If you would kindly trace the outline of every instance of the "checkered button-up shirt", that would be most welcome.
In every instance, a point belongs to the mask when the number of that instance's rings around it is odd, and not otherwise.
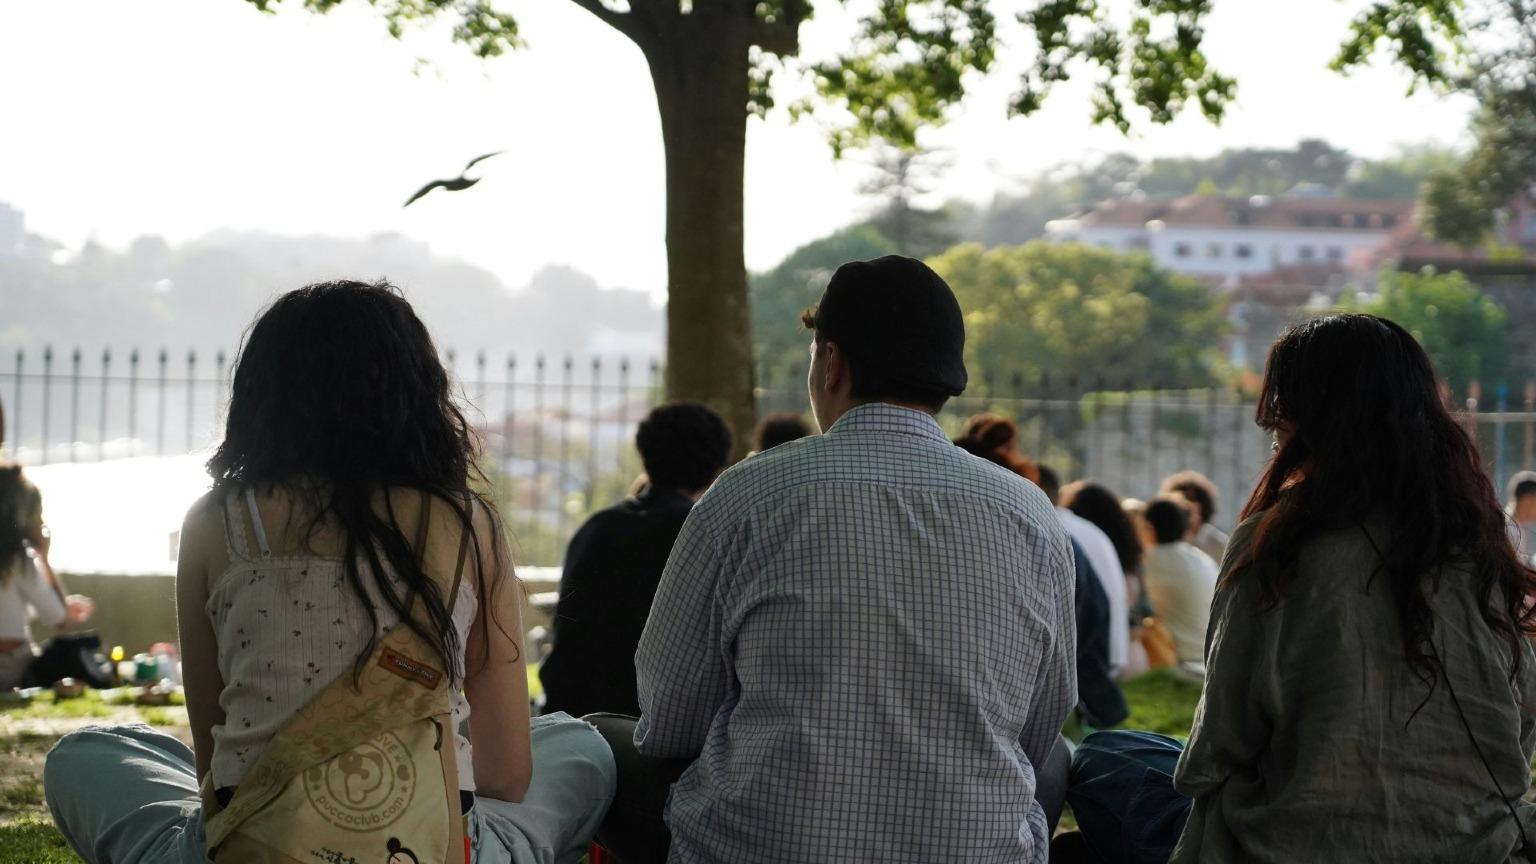
[[[776,447],[727,471],[692,511],[668,561],[636,659],[641,715],[635,743],[647,755],[698,758],[674,786],[667,807],[672,862],[1045,862],[1048,830],[1035,794],[1034,765],[1042,765],[1076,696],[1074,678],[1073,562],[1065,531],[1043,494],[1029,482],[951,445],[931,416],[885,403],[850,410],[827,434]]]

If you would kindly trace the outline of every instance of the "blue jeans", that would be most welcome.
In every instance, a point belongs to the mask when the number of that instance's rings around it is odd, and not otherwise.
[[[1101,861],[1117,864],[1166,864],[1187,821],[1192,801],[1173,789],[1173,774],[1183,746],[1176,740],[1156,733],[1133,731],[1105,731],[1088,735],[1075,751],[1068,783],[1067,798],[1087,845]]]
[[[65,736],[48,756],[44,773],[45,798],[57,826],[76,853],[90,864],[201,864],[204,860],[204,837],[193,752],[177,739],[143,725],[86,728]],[[617,780],[612,753],[600,735],[589,725],[559,713],[532,719],[534,771],[529,790],[520,804],[478,797],[468,823],[476,864],[555,864],[579,860],[606,812]]]

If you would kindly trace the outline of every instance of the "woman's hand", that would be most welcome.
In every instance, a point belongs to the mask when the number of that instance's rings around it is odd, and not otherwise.
[[[67,614],[67,622],[72,623],[82,623],[88,620],[93,616],[95,609],[95,604],[93,599],[87,596],[75,594],[70,594],[65,599]]]

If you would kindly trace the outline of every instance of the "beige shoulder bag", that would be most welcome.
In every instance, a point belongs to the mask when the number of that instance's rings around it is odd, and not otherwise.
[[[375,646],[354,689],[353,675],[343,674],[308,703],[268,745],[239,786],[228,807],[220,810],[207,780],[203,792],[208,861],[241,864],[373,864],[399,860],[438,864],[469,864],[469,851],[461,811],[449,674],[437,666],[436,652],[407,626],[397,625]],[[471,532],[465,530],[451,584],[438,579],[451,615],[462,577]],[[418,550],[424,555],[428,510],[424,505]]]

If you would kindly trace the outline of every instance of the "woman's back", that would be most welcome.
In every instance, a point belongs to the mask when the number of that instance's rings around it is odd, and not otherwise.
[[[305,704],[340,676],[350,674],[371,640],[399,624],[399,617],[380,597],[369,567],[360,561],[360,580],[378,619],[374,623],[344,574],[341,539],[332,528],[308,532],[309,518],[292,510],[293,498],[279,488],[268,494],[231,492],[208,517],[222,520],[226,563],[211,569],[206,611],[217,638],[218,668],[225,684],[218,698],[225,721],[213,727],[212,775],[214,788],[236,787],[267,744]],[[455,513],[441,502],[432,508],[422,555],[427,571],[440,578],[452,575],[462,528]],[[452,613],[458,639],[457,674],[464,675],[463,649],[478,608],[472,579],[463,579]],[[392,492],[389,503],[407,537],[421,538],[424,496],[410,489]],[[461,733],[458,742],[460,787],[474,790],[472,751]],[[464,730],[470,709],[461,692],[454,690],[453,710],[456,729]],[[389,584],[399,591],[405,588],[395,574],[385,573]]]
[[[1282,602],[1268,610],[1255,575],[1247,568],[1233,573],[1217,592],[1211,620],[1211,665],[1205,698],[1176,776],[1178,790],[1197,799],[1173,861],[1297,861],[1301,860],[1504,861],[1520,843],[1518,829],[1498,790],[1516,802],[1529,787],[1528,766],[1536,746],[1536,658],[1522,639],[1527,656],[1516,685],[1509,683],[1509,642],[1486,625],[1474,583],[1450,564],[1427,602],[1434,622],[1434,644],[1446,675],[1433,689],[1418,678],[1403,656],[1399,613],[1379,568],[1386,530],[1375,524],[1329,531],[1304,543]],[[1233,535],[1234,561],[1243,559],[1257,516]],[[1522,820],[1536,812],[1520,802]]]

